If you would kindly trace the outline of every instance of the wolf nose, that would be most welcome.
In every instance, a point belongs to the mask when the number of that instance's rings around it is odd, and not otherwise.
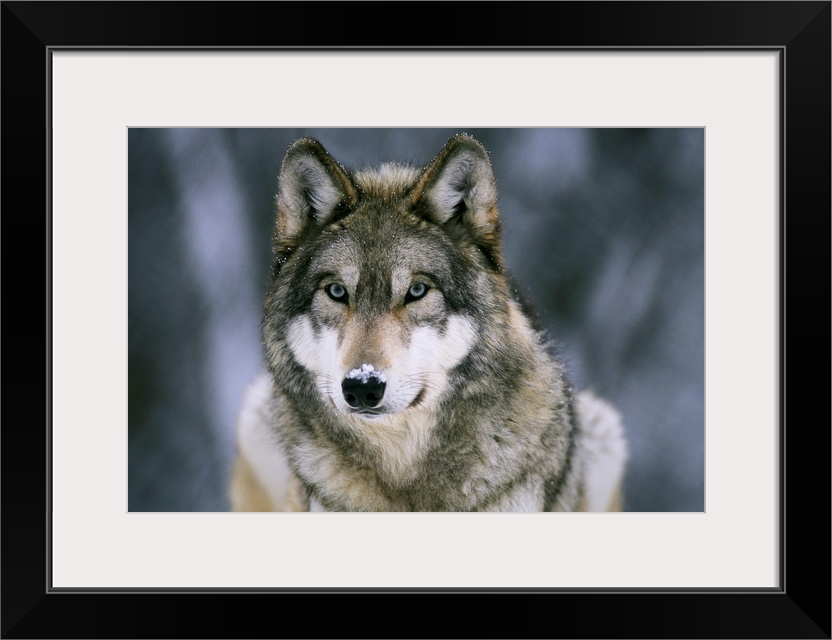
[[[377,406],[383,397],[386,383],[375,375],[369,375],[361,377],[347,377],[342,384],[342,392],[347,403],[350,407],[359,409],[366,408],[371,408]]]

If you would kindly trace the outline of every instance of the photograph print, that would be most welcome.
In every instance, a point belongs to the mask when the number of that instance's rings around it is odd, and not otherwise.
[[[131,512],[300,511],[532,512],[553,511],[702,512],[704,508],[704,128],[317,129],[131,128],[128,134],[128,412],[128,507]]]

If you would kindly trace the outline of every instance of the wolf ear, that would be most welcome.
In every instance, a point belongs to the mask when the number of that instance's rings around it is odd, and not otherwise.
[[[467,232],[493,265],[499,268],[499,218],[496,205],[497,195],[495,178],[487,153],[481,144],[468,135],[462,134],[450,139],[432,163],[425,168],[412,194],[413,203],[417,212],[428,220],[451,229]]]
[[[340,207],[353,205],[357,199],[357,191],[348,173],[336,163],[319,142],[311,138],[303,138],[293,143],[289,148],[283,161],[278,179],[277,208],[277,242],[286,247],[310,224],[322,226],[331,220]]]

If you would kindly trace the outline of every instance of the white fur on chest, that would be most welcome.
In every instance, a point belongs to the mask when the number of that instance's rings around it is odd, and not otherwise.
[[[403,483],[413,479],[421,461],[429,449],[436,422],[436,417],[432,409],[419,409],[391,415],[382,415],[370,421],[357,416],[351,416],[349,420],[351,428],[377,453],[382,472],[388,482]]]
[[[349,428],[359,436],[377,461],[376,470],[357,468],[340,450],[334,443],[309,440],[302,441],[294,446],[292,456],[303,479],[339,503],[343,503],[356,510],[395,511],[395,506],[389,503],[381,490],[381,477],[387,485],[403,485],[414,479],[419,472],[420,463],[429,449],[435,421],[432,411],[408,411],[408,415],[382,416],[374,420],[365,420],[356,416],[349,417]]]

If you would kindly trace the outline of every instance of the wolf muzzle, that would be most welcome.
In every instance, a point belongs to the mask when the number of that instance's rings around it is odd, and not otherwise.
[[[354,409],[362,410],[376,407],[382,400],[386,386],[386,377],[382,372],[378,372],[370,365],[364,364],[361,368],[350,371],[342,382],[342,391],[344,398],[349,406]]]

